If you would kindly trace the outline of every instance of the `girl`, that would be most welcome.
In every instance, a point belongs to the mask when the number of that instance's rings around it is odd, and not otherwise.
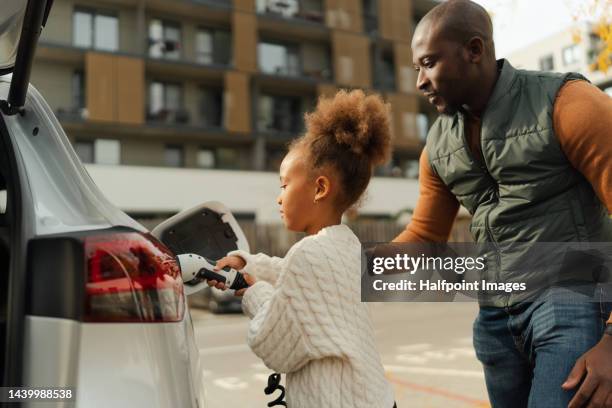
[[[252,319],[249,327],[248,344],[270,369],[287,374],[286,383],[288,408],[394,408],[393,389],[386,379],[374,339],[374,333],[367,305],[360,302],[361,248],[360,241],[347,226],[340,224],[343,213],[357,203],[369,183],[373,167],[386,161],[390,150],[388,109],[379,96],[367,96],[361,91],[340,91],[331,99],[320,99],[315,112],[305,116],[307,133],[292,143],[280,167],[281,192],[277,200],[284,223],[289,230],[305,232],[308,236],[295,244],[283,259],[262,254],[253,255],[242,251],[233,251],[217,263],[217,269],[230,266],[243,272],[250,288],[241,290],[243,311]],[[212,281],[208,284],[223,288],[223,284]]]

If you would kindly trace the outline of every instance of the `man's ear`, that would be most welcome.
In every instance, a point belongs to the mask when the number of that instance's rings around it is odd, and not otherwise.
[[[483,40],[481,37],[475,36],[470,39],[466,45],[469,61],[473,63],[477,63],[481,61],[483,57],[485,50],[485,45]]]
[[[317,177],[315,181],[316,187],[315,195],[314,200],[316,202],[320,201],[330,196],[331,192],[331,182],[329,178],[322,175]]]

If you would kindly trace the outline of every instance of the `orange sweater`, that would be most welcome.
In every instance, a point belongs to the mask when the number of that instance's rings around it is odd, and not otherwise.
[[[612,98],[588,82],[576,80],[569,82],[562,87],[554,104],[553,117],[553,126],[563,151],[570,162],[589,181],[597,195],[612,214]],[[443,242],[447,241],[459,208],[459,202],[443,182],[431,169],[425,148],[420,156],[419,197],[411,221],[403,232],[395,238],[393,242]],[[467,117],[465,130],[469,145],[475,156],[482,159],[480,144],[480,119],[475,117]]]

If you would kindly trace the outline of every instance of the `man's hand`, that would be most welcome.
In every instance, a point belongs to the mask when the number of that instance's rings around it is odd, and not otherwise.
[[[612,408],[612,336],[608,335],[604,335],[600,342],[578,359],[574,367],[562,387],[565,391],[575,388],[580,382],[583,377],[585,377],[582,384],[569,404],[568,408],[577,408],[581,407],[594,408],[598,407],[607,408]]]
[[[236,256],[227,256],[218,260],[213,270],[218,271],[227,266],[228,266],[238,271],[242,269],[246,266],[246,261],[242,257]],[[207,284],[211,287],[216,287],[217,289],[224,290],[226,289],[226,285],[222,282],[218,282],[217,280],[207,280]]]

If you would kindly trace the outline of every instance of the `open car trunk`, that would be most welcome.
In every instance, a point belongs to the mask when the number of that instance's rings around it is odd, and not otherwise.
[[[2,386],[20,386],[22,382],[24,322],[24,306],[26,278],[25,268],[26,258],[26,236],[29,229],[24,223],[22,203],[21,186],[17,162],[4,120],[0,114],[0,342],[1,346],[0,361]]]

